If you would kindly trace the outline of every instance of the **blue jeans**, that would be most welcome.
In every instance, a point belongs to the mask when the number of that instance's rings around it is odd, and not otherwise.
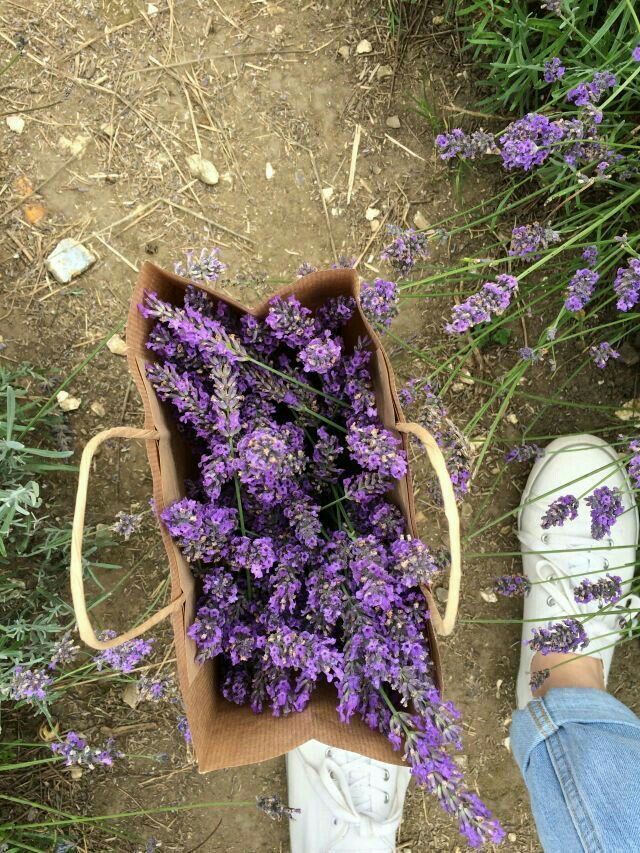
[[[543,699],[535,699],[523,710],[514,712],[511,730],[511,747],[528,789],[539,838],[546,853],[637,853],[640,849],[640,719],[629,709],[609,694],[599,690],[580,688],[550,689]]]

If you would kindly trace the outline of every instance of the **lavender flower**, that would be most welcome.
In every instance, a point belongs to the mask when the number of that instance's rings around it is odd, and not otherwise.
[[[598,259],[598,249],[596,245],[591,245],[586,247],[582,253],[582,257],[590,268],[595,267]]]
[[[540,362],[542,360],[542,356],[535,350],[530,347],[522,347],[518,349],[518,354],[521,360],[530,362],[533,364]]]
[[[258,809],[268,816],[271,820],[278,821],[285,817],[289,819],[293,819],[294,814],[300,814],[302,809],[290,807],[284,804],[278,795],[260,796],[256,797],[256,804]]]
[[[552,59],[545,61],[543,69],[545,82],[550,83],[556,82],[564,76],[566,69],[561,63],[561,60],[557,57],[552,58]]]
[[[70,632],[66,632],[56,643],[53,648],[51,659],[48,668],[52,670],[72,662],[77,658],[80,648],[74,641]]]
[[[585,503],[590,507],[591,519],[591,534],[594,539],[600,540],[609,534],[616,520],[624,511],[620,489],[611,489],[605,485],[594,490],[593,494],[585,499]]]
[[[190,728],[186,716],[180,715],[177,719],[177,728],[179,732],[183,737],[187,744],[192,744],[192,736]]]
[[[589,350],[595,364],[599,369],[604,369],[611,358],[616,359],[620,358],[620,353],[614,349],[609,343],[605,341],[597,345],[591,346]]]
[[[286,300],[279,298],[272,300],[265,322],[276,339],[294,347],[305,346],[314,336],[316,331],[311,310],[301,305],[295,297],[291,296]]]
[[[635,489],[640,489],[640,440],[632,440],[629,444],[628,451],[633,454],[628,463],[628,473],[630,478]]]
[[[597,71],[591,81],[582,83],[567,92],[567,101],[582,107],[592,104],[598,103],[604,93],[609,89],[617,86],[617,80],[614,74],[608,71]]]
[[[389,326],[394,318],[398,313],[399,300],[397,286],[394,282],[388,281],[377,277],[372,283],[362,282],[360,296],[360,303],[364,314],[372,325]]]
[[[302,363],[304,372],[313,372],[321,374],[325,373],[340,359],[342,351],[340,344],[327,329],[323,335],[312,339],[299,353],[299,358]]]
[[[543,529],[547,529],[558,526],[563,526],[567,520],[571,521],[577,518],[579,503],[575,496],[569,494],[560,497],[552,501],[548,507],[542,518],[541,525]]]
[[[173,689],[173,683],[168,679],[154,679],[148,676],[143,675],[138,680],[136,684],[137,696],[139,701],[150,701],[156,703],[163,699],[167,698]]]
[[[55,742],[50,745],[53,753],[59,755],[65,759],[65,766],[80,766],[92,770],[98,765],[107,766],[112,766],[115,759],[123,757],[123,754],[114,748],[114,739],[109,739],[102,749],[90,747],[85,739],[74,731],[70,731],[63,742]]]
[[[187,251],[185,263],[177,262],[174,265],[174,270],[176,274],[192,280],[192,281],[213,283],[217,281],[227,267],[217,256],[219,251],[218,247],[210,250],[202,249],[199,256],[196,256],[193,250]]]
[[[502,274],[497,277],[495,282],[486,282],[480,291],[467,298],[464,302],[453,307],[451,322],[444,327],[449,334],[460,334],[482,323],[488,322],[496,316],[500,316],[509,306],[514,295],[517,291],[518,285],[517,279],[510,275]]]
[[[556,14],[561,14],[563,0],[544,0],[546,1],[541,3],[541,8],[549,11]]]
[[[317,271],[317,267],[313,266],[311,263],[304,261],[299,267],[296,274],[298,278],[303,277]]]
[[[581,603],[588,603],[592,601],[597,600],[602,607],[607,603],[616,603],[622,596],[622,577],[615,575],[608,574],[604,577],[599,578],[595,581],[585,579],[574,588],[574,597],[576,602]]]
[[[589,645],[589,639],[582,625],[577,619],[567,618],[546,628],[542,627],[532,629],[532,638],[526,642],[533,651],[539,651],[544,655],[552,653],[570,653],[579,651]]]
[[[458,128],[448,133],[436,135],[435,144],[440,150],[440,159],[447,160],[456,157],[465,160],[473,160],[480,156],[497,152],[494,135],[481,130],[468,134]]]
[[[559,242],[560,236],[558,232],[549,227],[542,226],[537,221],[532,224],[515,227],[512,232],[511,243],[508,255],[515,256],[525,259],[529,257],[532,260],[539,258],[541,250],[545,250],[550,244]]]
[[[430,549],[418,539],[407,537],[397,540],[391,547],[391,554],[394,559],[394,570],[404,576],[411,586],[431,583],[433,576],[441,570],[431,553]]]
[[[116,522],[109,528],[113,531],[123,537],[126,542],[130,537],[140,529],[142,523],[143,517],[142,513],[137,514],[133,514],[123,511],[119,511],[116,516]]]
[[[52,677],[44,670],[31,669],[27,669],[19,665],[14,667],[9,685],[9,694],[12,699],[16,701],[25,701],[29,704],[33,705],[37,702],[46,702],[48,698],[47,692],[53,681]]]
[[[392,242],[384,248],[380,256],[384,260],[388,260],[399,275],[406,276],[418,262],[428,260],[430,253],[426,235],[412,228],[404,229],[391,225],[386,229],[393,238]]]
[[[501,148],[500,153],[504,164],[507,169],[519,168],[527,171],[545,162],[553,149],[564,137],[564,132],[561,125],[540,114],[531,113],[513,122],[506,128],[500,139]]]
[[[407,468],[406,458],[402,446],[402,441],[386,429],[375,426],[360,426],[354,423],[347,434],[346,443],[352,457],[364,470],[377,472],[380,476],[392,479],[400,479],[406,474]]]
[[[637,62],[640,62],[640,43],[633,48],[631,55],[632,59]]]
[[[530,686],[532,693],[536,693],[543,685],[550,675],[550,671],[547,667],[543,669],[532,672],[530,679]]]
[[[582,310],[588,304],[592,297],[597,283],[600,277],[598,273],[591,269],[585,268],[577,270],[570,280],[564,305],[566,309],[571,312],[576,312]]]
[[[540,458],[543,454],[542,448],[538,445],[533,443],[515,446],[509,449],[505,454],[504,459],[507,464],[515,462],[526,462]]]
[[[137,638],[130,640],[112,648],[101,651],[93,658],[99,671],[107,667],[123,673],[129,673],[147,656],[151,653],[154,641]],[[110,640],[117,636],[116,632],[110,629],[99,633],[98,640]]]
[[[519,574],[512,574],[499,577],[494,581],[494,588],[497,593],[503,596],[508,597],[526,596],[531,591],[531,583],[526,576]]]
[[[614,290],[618,297],[616,307],[621,311],[625,312],[631,310],[640,300],[640,259],[633,258],[630,259],[627,267],[618,268],[616,277],[614,281]]]

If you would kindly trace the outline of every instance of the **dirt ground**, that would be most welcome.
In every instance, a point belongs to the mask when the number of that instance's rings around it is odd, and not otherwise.
[[[295,0],[157,0],[156,5],[125,0],[4,0],[0,7],[3,64],[17,45],[26,45],[22,58],[0,79],[0,142],[6,162],[0,172],[0,198],[3,358],[54,369],[61,377],[77,365],[124,317],[136,269],[147,259],[168,267],[188,248],[219,246],[230,271],[223,288],[250,302],[291,278],[303,260],[326,267],[343,254],[356,256],[362,276],[374,273],[386,223],[411,224],[418,212],[428,223],[476,201],[493,183],[490,171],[454,189],[447,167],[433,156],[433,128],[415,109],[414,97],[424,97],[441,121],[456,117],[454,104],[474,107],[468,70],[457,62],[459,43],[435,4],[399,66],[396,45],[376,4]],[[62,727],[115,736],[130,758],[109,774],[94,773],[74,782],[58,774],[67,799],[98,814],[176,803],[253,799],[257,794],[286,793],[283,760],[201,776],[175,727],[174,709],[144,705],[132,710],[122,700],[122,689],[95,682],[65,700]],[[446,690],[465,715],[467,775],[506,826],[509,851],[539,850],[524,787],[507,746],[520,638],[518,625],[473,625],[464,619],[518,617],[518,606],[484,602],[479,591],[511,566],[478,557],[466,563],[460,624],[455,637],[442,643]],[[229,809],[158,815],[121,824],[126,835],[91,834],[88,850],[137,851],[153,848],[152,837],[167,851],[287,851],[287,825],[272,823],[252,809]],[[128,379],[124,359],[105,350],[73,380],[68,390],[83,402],[69,417],[78,450],[95,432],[112,425],[141,423],[142,409]],[[146,506],[151,486],[140,446],[107,446],[99,458],[90,494],[90,521],[111,524],[117,510]],[[114,556],[135,574],[97,616],[104,626],[126,628],[162,588],[166,570],[158,537],[150,524],[148,531]],[[456,831],[431,800],[411,788],[398,838],[403,851],[454,851],[461,847]],[[98,261],[82,276],[63,286],[47,273],[44,260],[65,236],[84,241]],[[450,300],[405,304],[397,329],[417,347],[427,347]],[[626,676],[638,666],[638,650],[627,645],[620,651],[612,689],[637,710],[640,703]],[[465,384],[448,399],[452,415],[463,424],[479,401],[479,389]],[[473,540],[474,552],[515,549],[510,519],[484,540]],[[190,174],[187,158],[197,153],[216,164],[220,182],[210,187]],[[517,482],[504,483],[490,513],[513,509],[526,471],[517,471]],[[464,514],[468,523],[492,480],[494,463],[491,459]],[[156,658],[171,660],[170,632],[161,629]],[[425,369],[394,350],[403,376]],[[520,424],[534,411],[531,402],[513,405]],[[601,394],[625,395],[634,382],[622,375],[619,387]],[[72,494],[47,495],[65,514]],[[21,134],[4,123],[9,114],[25,118]],[[551,431],[577,428],[575,416],[568,417]],[[487,356],[484,371],[500,371],[495,356]],[[466,236],[450,251],[464,251]]]

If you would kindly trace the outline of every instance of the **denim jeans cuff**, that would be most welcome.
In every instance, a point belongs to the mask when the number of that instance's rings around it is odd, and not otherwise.
[[[640,719],[626,706],[604,691],[587,688],[555,688],[550,690],[543,699],[535,699],[529,703],[525,709],[514,712],[511,728],[511,747],[515,758],[522,772],[526,771],[531,752],[537,745],[557,731],[562,726],[568,723],[604,724],[613,723],[632,726],[640,729]]]

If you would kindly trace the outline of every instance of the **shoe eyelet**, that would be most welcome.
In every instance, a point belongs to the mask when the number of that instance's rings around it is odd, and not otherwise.
[[[549,537],[547,533],[543,533],[545,534],[542,534],[541,539],[542,543],[546,545],[549,541]]]
[[[384,796],[384,800],[385,804],[388,804],[390,799],[388,793],[385,792]]]
[[[610,566],[609,562],[605,557],[604,562],[604,569],[607,570],[608,570]]]
[[[329,771],[329,775],[332,780],[335,780],[335,773],[333,771]]]
[[[547,584],[548,583],[552,583],[556,581],[556,579],[553,575],[549,575],[546,579]]]
[[[339,822],[337,818],[334,818],[333,821],[333,825],[336,826],[337,826]]]
[[[556,601],[550,596],[548,596],[546,602],[547,606],[552,607],[556,605]]]
[[[331,748],[327,748],[325,754],[326,757],[329,758],[332,756],[332,752]]]
[[[390,777],[390,774],[388,770],[386,768],[384,771],[384,781],[389,781]]]
[[[612,539],[608,537],[607,541],[607,545],[609,548],[613,547],[614,543]]]

